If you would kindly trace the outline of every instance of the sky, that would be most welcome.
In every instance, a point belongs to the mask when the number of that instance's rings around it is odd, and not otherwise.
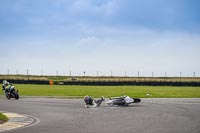
[[[1,50],[0,55],[0,74],[26,74],[39,75],[63,75],[80,76],[84,75],[91,76],[138,76],[138,71],[141,76],[187,76],[192,77],[195,71],[195,76],[200,77],[200,0],[0,0],[0,46]]]

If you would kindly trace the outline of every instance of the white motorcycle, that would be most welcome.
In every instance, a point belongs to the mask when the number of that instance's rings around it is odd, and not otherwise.
[[[109,100],[105,103],[112,106],[114,105],[121,106],[127,106],[132,103],[137,103],[141,102],[141,99],[139,98],[131,98],[128,96],[121,96],[119,97],[113,97],[109,98]]]

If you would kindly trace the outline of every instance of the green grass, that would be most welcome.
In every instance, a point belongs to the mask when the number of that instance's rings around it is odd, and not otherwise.
[[[18,84],[13,85],[19,90],[19,95],[22,96],[59,96],[78,97],[82,97],[86,95],[90,95],[94,97],[98,97],[103,96],[108,97],[124,95],[128,95],[132,97],[149,98],[200,98],[200,87],[181,87],[161,86],[77,86],[57,85],[50,86],[48,85],[32,85]],[[0,95],[4,95],[1,91]],[[151,95],[146,95],[147,93]]]
[[[0,114],[0,120],[4,122],[8,121],[8,118],[4,115],[1,113]]]

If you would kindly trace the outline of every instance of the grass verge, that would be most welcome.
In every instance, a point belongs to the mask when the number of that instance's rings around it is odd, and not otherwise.
[[[124,95],[128,95],[132,97],[149,98],[200,98],[200,87],[182,87],[162,86],[77,86],[57,85],[50,86],[48,85],[35,85],[19,84],[15,84],[16,87],[19,91],[19,95],[22,96],[56,96],[60,97],[64,96],[71,97],[82,97],[86,95],[90,95],[94,97],[102,97],[100,96],[110,97]],[[4,95],[1,91],[0,95]]]
[[[0,113],[0,124],[5,122],[9,120],[8,119],[4,114]]]

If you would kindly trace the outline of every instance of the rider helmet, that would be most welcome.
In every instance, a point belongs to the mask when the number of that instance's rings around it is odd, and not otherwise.
[[[3,80],[3,85],[8,86],[9,84],[10,83],[6,80]]]
[[[92,104],[92,98],[91,97],[87,95],[87,96],[84,97],[84,102],[87,104]]]
[[[4,84],[8,81],[5,80],[4,79],[2,83]]]

